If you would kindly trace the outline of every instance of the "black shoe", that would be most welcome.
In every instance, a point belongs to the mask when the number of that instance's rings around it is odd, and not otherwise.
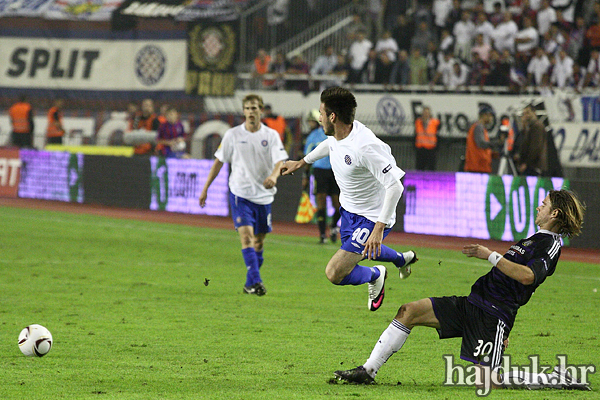
[[[249,287],[245,286],[244,285],[243,292],[243,293],[248,294],[253,294],[258,296],[262,296],[266,294],[267,291],[266,288],[262,282],[259,282]]]
[[[330,228],[330,239],[332,243],[336,243],[338,239],[339,233],[340,231],[338,227],[336,226],[337,227]]]
[[[366,370],[362,365],[353,369],[344,371],[339,370],[334,372],[335,377],[339,380],[345,381],[349,383],[364,384],[375,384],[374,378],[369,375]]]

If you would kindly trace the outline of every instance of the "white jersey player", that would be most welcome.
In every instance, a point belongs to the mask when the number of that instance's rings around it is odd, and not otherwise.
[[[282,174],[287,175],[328,155],[340,190],[341,216],[341,247],[331,259],[326,268],[326,275],[331,282],[338,285],[357,285],[369,283],[369,295],[368,306],[371,311],[379,310],[385,294],[384,286],[387,270],[381,265],[370,268],[357,265],[364,258],[381,260],[394,263],[400,270],[400,277],[405,279],[410,273],[410,265],[418,259],[413,251],[401,253],[381,244],[395,223],[395,209],[403,191],[401,180],[405,173],[397,165],[391,153],[389,146],[376,137],[373,132],[360,122],[354,120],[356,101],[354,95],[348,90],[338,87],[331,87],[321,93],[320,119],[328,139],[320,144],[300,161],[286,161],[283,165]]]
[[[216,153],[214,163],[210,170],[199,201],[200,205],[204,208],[208,195],[208,190],[224,163],[230,163],[232,171],[229,180],[231,212],[235,227],[239,234],[242,246],[242,253],[247,269],[247,277],[243,293],[261,296],[267,292],[260,276],[259,270],[263,262],[263,245],[266,234],[271,231],[271,207],[276,191],[276,185],[282,164],[288,157],[278,133],[274,130],[261,123],[263,104],[261,96],[250,94],[243,99],[243,109],[246,120],[243,124],[230,129],[226,132]]]

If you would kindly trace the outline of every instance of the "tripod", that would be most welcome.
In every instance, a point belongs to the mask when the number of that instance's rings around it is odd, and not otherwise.
[[[510,156],[508,149],[508,143],[509,142],[505,141],[500,158],[497,175],[501,176],[504,175],[508,172],[507,169],[510,168],[510,171],[514,177],[518,175],[513,159]]]

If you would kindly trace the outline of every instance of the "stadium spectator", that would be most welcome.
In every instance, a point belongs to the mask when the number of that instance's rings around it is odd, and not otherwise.
[[[600,51],[597,49],[592,49],[590,59],[586,71],[585,76],[582,87],[585,88],[589,86],[596,87],[596,88],[600,86]]]
[[[64,99],[58,99],[53,102],[53,106],[51,107],[47,115],[47,119],[46,142],[48,144],[63,144],[63,139],[65,132],[63,124],[63,116],[62,109],[64,105]]]
[[[364,66],[362,75],[365,83],[376,84],[382,84],[386,85],[390,83],[390,79],[393,63],[387,58],[387,52],[382,52],[378,54],[374,49],[370,50],[368,59]]]
[[[286,121],[284,117],[273,112],[272,106],[269,104],[264,105],[264,108],[261,103],[261,112],[263,115],[262,122],[268,127],[276,131],[279,135],[281,142],[285,144],[287,137],[288,129]]]
[[[11,106],[8,111],[11,125],[11,139],[12,145],[21,148],[33,148],[34,130],[33,109],[31,105],[28,101],[26,95],[21,95],[18,101]]]
[[[450,81],[450,77],[453,71],[455,60],[452,56],[452,53],[448,51],[444,53],[443,58],[438,64],[436,75],[429,85],[442,84],[446,88],[448,88]]]
[[[488,21],[487,15],[483,12],[478,12],[475,23],[475,27],[474,31],[475,35],[479,35],[479,34],[483,35],[483,40],[485,44],[492,45],[492,38],[494,30],[494,25]]]
[[[469,72],[469,68],[459,60],[455,60],[452,66],[452,70],[449,77],[447,88],[452,91],[457,91],[465,89],[468,82]]]
[[[159,108],[159,113],[157,116],[158,119],[160,124],[162,124],[166,122],[167,120],[166,116],[167,112],[170,107],[169,104],[165,103],[163,103]]]
[[[585,37],[590,47],[594,49],[600,49],[600,3],[596,2],[594,6],[597,14],[595,23],[586,30]]]
[[[530,17],[524,16],[522,20],[523,25],[521,30],[517,32],[514,39],[516,52],[515,58],[520,66],[526,65],[533,54],[535,49],[539,46],[539,35],[536,28],[533,26],[533,22]]]
[[[410,265],[418,260],[413,250],[401,254],[381,243],[395,223],[395,210],[403,191],[401,180],[404,173],[397,165],[388,145],[383,142],[367,127],[354,119],[357,105],[354,95],[344,88],[335,87],[327,89],[321,93],[320,120],[328,138],[300,161],[286,161],[282,171],[285,176],[329,155],[335,178],[340,189],[341,234],[342,242],[341,248],[332,257],[326,267],[326,275],[331,282],[337,285],[358,285],[369,283],[368,309],[372,311],[378,310],[383,302],[385,292],[384,287],[387,271],[384,266],[366,267],[356,264],[364,259],[391,262],[400,270],[401,277],[407,277],[410,273]]]
[[[467,138],[464,172],[492,173],[492,156],[493,150],[499,149],[501,144],[496,140],[491,140],[488,133],[487,128],[493,121],[493,110],[487,106],[482,106],[479,111],[479,119],[470,127]]]
[[[504,386],[526,387],[530,389],[553,388],[591,390],[587,384],[568,379],[566,370],[556,367],[552,373],[534,373],[529,369],[504,371],[504,375],[491,377],[502,363],[503,355],[519,309],[528,303],[534,291],[550,276],[554,273],[561,253],[561,237],[572,237],[580,234],[585,211],[585,207],[573,192],[564,189],[556,191],[552,189],[537,208],[534,223],[540,228],[537,232],[513,245],[503,256],[479,244],[465,245],[461,252],[467,256],[489,261],[493,268],[485,275],[481,277],[472,285],[469,296],[430,297],[402,305],[392,321],[380,336],[366,362],[354,369],[334,371],[334,376],[349,383],[372,384],[380,368],[403,347],[411,332],[418,325],[437,329],[440,339],[462,337],[460,357],[473,364],[483,376],[478,374],[478,386],[485,382],[487,391],[493,387],[492,382],[502,382]],[[492,347],[487,351],[480,348],[488,344]]]
[[[414,32],[414,25],[413,21],[409,19],[406,15],[400,14],[397,18],[397,22],[392,31],[392,36],[396,41],[399,49],[409,51],[411,46],[411,42]]]
[[[370,37],[370,31],[368,27],[364,23],[361,14],[357,13],[353,14],[351,23],[346,26],[345,31],[345,36],[347,45],[343,48],[349,48],[357,39],[360,31],[366,37]]]
[[[577,17],[575,21],[575,25],[566,38],[567,40],[566,46],[568,55],[574,60],[579,60],[580,52],[584,44],[585,36],[586,32],[585,19],[582,17]]]
[[[341,86],[341,84],[347,80],[349,73],[350,69],[345,55],[340,52],[337,56],[337,62],[335,66],[332,71],[332,75],[337,75],[338,79],[337,81],[338,85],[335,86]]]
[[[494,43],[494,48],[502,53],[505,49],[512,53],[514,50],[514,38],[518,31],[518,25],[513,21],[511,13],[507,11],[508,12],[503,13],[504,17],[501,23],[496,26],[492,35]]]
[[[183,158],[185,154],[186,143],[185,140],[185,133],[183,125],[179,119],[177,108],[169,106],[165,112],[165,121],[159,126],[157,136],[157,144],[156,149],[158,154],[166,158]]]
[[[446,27],[446,21],[450,12],[452,8],[452,0],[433,0],[432,12],[434,17],[434,21],[436,32],[439,32]]]
[[[224,163],[232,165],[229,180],[231,213],[234,224],[241,240],[242,254],[247,272],[243,293],[261,296],[267,293],[259,271],[263,263],[263,252],[265,236],[271,231],[271,207],[276,191],[276,186],[280,173],[282,162],[288,158],[278,133],[260,122],[263,106],[262,97],[250,93],[242,100],[245,123],[226,131],[219,147],[215,154],[215,160],[209,172],[199,199],[200,206],[205,208],[208,198],[208,189],[219,173]]]
[[[410,84],[415,85],[423,85],[427,84],[427,62],[426,58],[421,55],[419,48],[413,48],[409,61],[410,73]]]
[[[333,45],[326,45],[324,49],[324,53],[317,57],[310,71],[310,75],[327,75],[332,73],[337,63],[338,58],[334,51]],[[319,81],[319,87],[320,91],[324,90],[326,87],[337,86],[337,82],[333,81]]]
[[[515,148],[515,152],[513,157],[519,174],[530,176],[546,176],[548,169],[548,137],[544,125],[537,117],[534,107],[529,105],[522,110],[521,125],[521,129],[516,139]]]
[[[434,41],[430,41],[428,45],[428,51],[426,55],[427,74],[426,78],[426,82],[429,82],[433,80],[436,74],[436,71],[440,60],[443,56],[438,50],[436,43]]]
[[[564,18],[564,14],[562,10],[556,9],[556,16],[557,18],[555,23],[559,28],[562,32],[566,32],[566,33],[570,32],[573,28],[574,24],[573,23],[574,21],[569,22]]]
[[[500,1],[495,1],[493,5],[493,11],[490,15],[489,18],[490,23],[495,27],[502,23],[505,17],[505,12],[503,8],[503,3]]]
[[[310,71],[310,67],[305,61],[302,54],[298,53],[292,57],[292,60],[286,72],[290,75],[308,75]],[[297,90],[301,92],[306,96],[310,91],[310,87],[308,79],[303,78],[294,80],[289,79],[286,86],[288,90]]]
[[[396,61],[396,54],[399,49],[398,45],[396,41],[392,36],[390,30],[385,30],[379,39],[376,43],[375,47],[375,51],[379,54],[385,52],[388,59],[392,63]]]
[[[423,106],[421,116],[415,120],[415,138],[416,160],[416,169],[419,170],[435,171],[436,167],[437,140],[440,124],[439,119],[432,117],[430,106]]]
[[[454,52],[454,37],[451,35],[449,30],[445,29],[444,28],[441,32],[439,50],[442,54],[449,52],[452,53]]]
[[[460,0],[452,0],[452,7],[449,12],[446,18],[446,28],[451,32],[455,25],[462,17],[463,10]]]
[[[327,224],[327,197],[330,197],[334,212],[329,225],[329,238],[334,244],[338,239],[339,233],[339,229],[337,225],[340,218],[340,205],[339,198],[340,190],[335,180],[329,157],[328,156],[316,161],[312,165],[307,165],[306,174],[303,179],[303,188],[308,189],[308,183],[311,172],[314,178],[314,191],[317,209],[316,215],[320,238],[320,244],[326,244],[328,236],[326,232]],[[304,154],[308,154],[327,138],[322,127],[319,122],[319,111],[315,109],[308,113],[307,121],[310,131],[305,143]]]
[[[526,16],[537,23],[537,9],[533,9],[531,5],[529,0],[522,0],[520,8],[520,12],[521,20]]]
[[[549,55],[553,55],[558,53],[561,48],[565,47],[565,39],[559,29],[557,25],[553,24],[544,36],[544,43],[543,47],[545,52]]]
[[[542,85],[545,76],[547,77],[550,66],[550,62],[548,58],[543,49],[538,47],[536,50],[535,55],[530,61],[527,68],[527,81],[529,85],[540,86]]]
[[[427,52],[427,47],[429,42],[435,39],[426,21],[422,21],[418,23],[417,30],[411,40],[411,53],[414,48],[419,48],[420,54],[425,55]]]
[[[512,66],[510,58],[500,54],[496,49],[492,49],[490,53],[489,66],[490,64],[490,72],[486,81],[486,85],[493,86],[510,86],[510,73]]]
[[[410,66],[409,61],[408,54],[406,50],[399,50],[397,59],[392,68],[390,78],[390,85],[399,85],[401,88],[409,84],[410,74]]]
[[[354,40],[349,49],[348,55],[350,63],[350,69],[347,81],[349,83],[360,83],[363,70],[363,68],[369,56],[369,52],[372,47],[372,42],[366,38],[364,31],[358,31]]]
[[[471,19],[471,13],[467,10],[463,10],[461,20],[456,23],[453,28],[453,35],[455,39],[454,52],[455,57],[459,58],[464,62],[470,63],[471,59],[471,48],[474,35],[475,26]]]
[[[486,83],[487,78],[490,72],[490,68],[488,63],[480,58],[478,53],[474,51],[471,53],[473,54],[471,68],[469,74],[469,85],[477,86],[481,89]]]
[[[286,83],[284,76],[288,69],[290,65],[283,52],[279,51],[275,54],[275,59],[270,63],[269,72],[277,76],[273,85],[275,89],[280,90],[285,89]]]
[[[568,81],[568,87],[573,89],[577,92],[580,92],[582,90],[585,78],[585,69],[580,66],[577,62],[573,62],[573,70],[571,75]],[[573,120],[574,115],[571,111],[570,115],[569,120]],[[571,109],[572,112],[572,106]]]
[[[572,76],[573,70],[573,66],[574,62],[572,58],[568,56],[565,50],[561,49],[555,57],[555,61],[554,66],[551,73],[551,78],[550,80],[553,85],[560,89],[563,89],[567,87]]]
[[[266,50],[262,48],[258,50],[257,55],[253,63],[253,75],[258,78],[270,72],[271,57],[266,51]],[[272,80],[262,80],[262,88],[265,89],[271,88],[275,82]]]
[[[552,0],[551,5],[556,11],[557,16],[557,20],[561,19],[558,14],[562,14],[562,19],[569,23],[573,23],[575,15],[575,5],[576,1],[570,0]]]
[[[488,62],[490,53],[492,49],[490,45],[484,41],[484,34],[477,34],[474,44],[471,50],[473,54],[477,53],[479,60],[483,61],[487,63]]]
[[[154,103],[152,99],[147,98],[142,101],[141,112],[134,119],[130,121],[130,130],[157,131],[160,125],[160,121],[154,111]],[[145,155],[153,153],[153,144],[149,142],[141,143],[134,146],[134,154],[139,155]]]
[[[552,24],[557,20],[556,16],[556,12],[550,5],[550,0],[541,0],[541,6],[537,13],[537,27],[540,35],[544,36],[549,29]]]

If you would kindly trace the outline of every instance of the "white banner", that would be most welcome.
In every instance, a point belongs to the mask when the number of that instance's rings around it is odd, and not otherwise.
[[[553,125],[553,132],[555,144],[559,153],[561,164],[568,167],[583,167],[600,168],[600,124],[596,123],[563,123]]]
[[[0,38],[0,86],[12,88],[59,89],[86,90],[149,91],[165,90],[183,91],[187,56],[185,40],[156,40],[150,41],[116,40],[57,39],[29,38]]]

